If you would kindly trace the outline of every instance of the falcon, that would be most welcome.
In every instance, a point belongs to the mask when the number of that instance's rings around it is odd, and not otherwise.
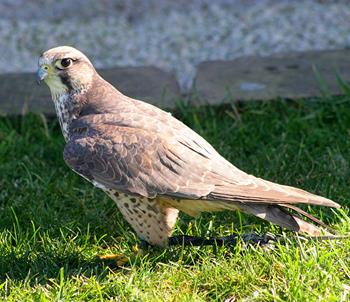
[[[322,229],[315,225],[325,225],[320,221],[296,206],[300,204],[306,204],[339,208],[339,205],[333,201],[293,187],[278,184],[252,176],[238,169],[223,157],[203,138],[170,114],[152,105],[124,95],[99,75],[90,61],[83,53],[72,47],[62,46],[45,51],[40,57],[37,77],[39,82],[44,81],[49,87],[66,144],[64,148],[64,159],[68,166],[95,186],[106,192],[115,202],[121,213],[141,239],[152,245],[163,247],[167,246],[180,210],[194,217],[203,212],[214,212],[226,210],[237,210],[259,217],[289,230],[319,236]],[[315,223],[305,222],[303,215]]]

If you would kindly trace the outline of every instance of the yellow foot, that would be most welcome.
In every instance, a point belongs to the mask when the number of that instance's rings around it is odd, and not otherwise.
[[[102,255],[98,256],[98,259],[103,262],[104,262],[109,266],[113,268],[114,267],[122,267],[131,262],[138,257],[144,255],[144,251],[141,249],[136,245],[132,247],[133,254],[129,257],[127,255],[123,254],[110,254]]]
[[[114,266],[121,267],[128,263],[129,262],[129,258],[126,255],[122,254],[109,254],[105,255],[102,255],[98,256],[99,260],[103,262],[105,262],[110,266]]]

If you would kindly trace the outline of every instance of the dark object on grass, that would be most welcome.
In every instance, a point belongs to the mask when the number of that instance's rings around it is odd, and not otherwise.
[[[191,246],[202,246],[206,245],[221,246],[235,246],[238,242],[240,240],[247,244],[262,245],[266,245],[272,241],[276,241],[280,238],[270,235],[258,235],[253,233],[251,234],[244,234],[241,236],[232,235],[221,237],[211,237],[207,238],[190,236],[182,235],[184,236],[174,236],[169,238],[169,246],[178,245]]]

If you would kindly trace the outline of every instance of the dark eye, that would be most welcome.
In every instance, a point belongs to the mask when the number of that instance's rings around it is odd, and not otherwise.
[[[68,58],[65,58],[60,61],[60,65],[64,68],[65,68],[69,67],[72,63],[72,59]]]

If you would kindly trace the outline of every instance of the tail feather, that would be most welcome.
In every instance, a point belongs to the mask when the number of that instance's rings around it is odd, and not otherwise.
[[[279,205],[281,206],[292,210],[306,217],[312,221],[326,229],[328,229],[330,232],[335,233],[335,231],[323,222],[312,215],[297,207],[293,205],[286,204],[284,205]]]
[[[253,204],[241,204],[240,209],[244,212],[251,214],[285,228],[289,230],[301,233],[306,233],[312,236],[319,236],[323,234],[320,228],[312,224],[307,222],[287,211],[285,207],[289,208],[308,218],[321,226],[331,230],[331,229],[322,222],[308,213],[294,206],[286,205],[275,205]]]

